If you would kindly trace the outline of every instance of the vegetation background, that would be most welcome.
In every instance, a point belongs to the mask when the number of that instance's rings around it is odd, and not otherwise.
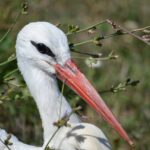
[[[78,51],[86,52],[101,53],[106,57],[112,50],[120,57],[115,60],[100,61],[100,67],[96,68],[91,68],[85,63],[86,59],[76,59],[80,56],[72,52],[74,58],[79,65],[81,69],[98,90],[102,91],[111,88],[111,86],[117,84],[121,81],[125,81],[129,77],[134,80],[141,80],[137,87],[128,87],[126,91],[114,93],[102,93],[103,98],[120,121],[130,136],[135,142],[135,149],[140,150],[146,150],[150,149],[150,105],[149,101],[150,93],[150,50],[148,45],[128,35],[124,35],[111,38],[101,41],[102,45],[100,48],[91,43],[76,47]],[[0,62],[5,61],[9,56],[15,52],[15,44],[16,36],[20,29],[29,22],[38,21],[47,21],[56,24],[73,24],[83,28],[106,19],[112,19],[130,30],[150,25],[150,0],[126,0],[122,1],[118,0],[63,0],[33,0],[29,2],[28,15],[21,15],[17,21],[13,29],[4,40],[0,42]],[[21,140],[27,143],[31,144],[42,145],[42,134],[41,121],[35,104],[27,89],[19,72],[16,73],[9,77],[9,81],[5,76],[17,67],[16,61],[12,61],[12,62],[2,66],[0,66],[0,128],[3,128],[17,136]],[[69,99],[71,104],[79,104],[83,106],[82,114],[87,115],[88,117],[87,121],[97,125],[106,133],[115,150],[128,150],[130,148],[106,122],[102,119],[70,90],[65,87],[65,94]],[[11,26],[21,8],[21,0],[0,0],[0,37],[2,37]],[[71,36],[70,37],[70,41],[75,43],[90,39],[94,35],[90,35],[86,32]],[[98,34],[112,33],[114,30],[110,25],[104,24],[99,27]],[[142,32],[137,32],[141,37],[144,33]]]

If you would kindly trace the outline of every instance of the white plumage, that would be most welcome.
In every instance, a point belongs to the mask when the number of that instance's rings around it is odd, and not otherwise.
[[[53,25],[49,23],[43,22],[35,22],[27,25],[20,31],[17,38],[16,47],[16,51],[18,66],[34,99],[37,105],[41,118],[44,131],[43,136],[44,140],[43,146],[39,147],[29,145],[25,144],[20,141],[13,135],[10,140],[14,145],[9,146],[11,150],[42,150],[47,143],[50,138],[54,133],[56,131],[57,127],[52,124],[59,119],[59,111],[61,106],[61,113],[60,117],[62,117],[67,113],[71,112],[71,108],[70,106],[59,90],[57,85],[57,81],[55,76],[56,72],[54,65],[58,64],[63,66],[70,57],[70,53],[67,39],[64,33],[59,29]],[[106,137],[101,130],[92,124],[82,123],[77,116],[73,114],[70,119],[71,127],[62,127],[50,143],[49,146],[57,150],[110,150],[111,147]],[[55,58],[48,55],[44,52],[39,52],[37,49],[36,44],[42,44],[51,50],[52,54],[54,54]],[[5,131],[1,129],[0,132],[0,138],[4,141],[8,135]],[[0,142],[0,150],[7,150],[7,147]]]

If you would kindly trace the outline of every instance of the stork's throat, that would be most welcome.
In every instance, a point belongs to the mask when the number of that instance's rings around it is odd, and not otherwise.
[[[28,64],[25,65],[25,64],[20,63],[20,65],[21,71],[23,75],[27,85],[37,105],[42,120],[42,124],[44,131],[44,139],[50,138],[49,137],[49,135],[52,135],[55,130],[54,122],[58,121],[59,117],[63,117],[65,115],[63,114],[69,113],[72,111],[70,106],[66,100],[63,96],[58,88],[57,81],[55,77],[56,76],[50,76],[43,71],[38,68],[32,66]],[[79,122],[78,118],[77,117],[73,115],[70,119],[73,122]],[[60,109],[61,106],[61,112],[59,111]]]

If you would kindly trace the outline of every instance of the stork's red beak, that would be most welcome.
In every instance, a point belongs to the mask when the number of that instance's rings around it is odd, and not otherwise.
[[[57,77],[64,82],[71,88],[79,95],[92,107],[100,114],[103,116],[103,117],[122,137],[123,138],[130,144],[128,145],[133,145],[133,143],[130,139],[125,131],[121,125],[117,120],[113,114],[102,99],[94,88],[86,78],[83,73],[81,73],[79,69],[77,67],[73,62],[72,60],[68,60],[65,64],[65,65],[62,66],[58,64],[54,65],[55,68],[57,73]]]

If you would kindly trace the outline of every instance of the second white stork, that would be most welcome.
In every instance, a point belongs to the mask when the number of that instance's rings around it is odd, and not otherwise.
[[[53,25],[49,23],[45,22],[35,22],[27,25],[20,31],[17,38],[16,47],[16,51],[18,66],[31,93],[36,103],[41,116],[44,133],[44,143],[42,147],[37,147],[28,145],[21,142],[14,136],[9,140],[14,144],[8,146],[13,150],[43,150],[43,149],[48,141],[53,135],[58,128],[53,123],[57,121],[67,113],[70,113],[72,110],[70,106],[58,88],[56,77],[61,80],[71,88],[79,95],[109,123],[131,146],[133,144],[124,130],[102,99],[86,78],[80,71],[75,64],[71,59],[68,43],[66,36],[62,31]],[[74,113],[70,118],[69,122],[71,125],[71,127],[62,127],[53,138],[50,142],[49,147],[58,150],[110,150],[111,147],[106,137],[101,130],[92,124],[82,123],[78,117]],[[3,130],[0,130],[0,139],[4,141],[7,137],[7,133]],[[0,146],[0,150],[7,149],[1,142]],[[61,107],[61,112],[59,116],[60,107]]]

